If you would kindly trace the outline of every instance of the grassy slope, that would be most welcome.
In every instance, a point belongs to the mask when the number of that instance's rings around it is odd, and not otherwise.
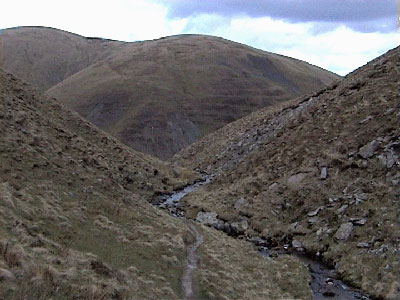
[[[65,109],[52,99],[43,97],[11,75],[1,72],[0,126],[0,192],[1,198],[0,237],[1,299],[24,299],[28,296],[37,299],[179,299],[181,295],[181,277],[186,254],[186,246],[193,238],[185,223],[168,215],[147,203],[157,193],[168,191],[195,179],[196,175],[183,169],[175,168],[152,157],[130,150],[72,112]],[[260,299],[281,297],[307,299],[310,294],[307,271],[298,261],[291,259],[270,262],[261,258],[247,245],[204,227],[205,241],[200,250],[200,264],[196,277],[195,286],[200,299]],[[223,280],[223,285],[215,283],[217,273]],[[296,283],[295,288],[289,287],[287,278]]]
[[[3,68],[13,73],[13,74],[30,83],[42,91],[46,90],[77,72],[108,56],[112,53],[122,49],[126,43],[122,42],[99,39],[90,39],[64,31],[45,27],[18,27],[4,30],[3,30],[0,37],[3,41],[2,58]]]
[[[151,41],[132,43],[117,53],[79,72],[53,87],[47,92],[78,112],[83,116],[133,148],[163,158],[169,157],[184,147],[197,140],[202,136],[259,108],[267,106],[319,88],[337,78],[334,74],[300,61],[262,51],[243,45],[215,37],[196,35],[182,35]]]
[[[320,92],[293,100],[284,105],[262,110],[235,122],[207,136],[175,156],[174,163],[219,174],[212,184],[193,193],[186,199],[188,212],[194,217],[199,210],[216,211],[223,220],[234,221],[247,219],[250,225],[248,233],[267,237],[279,244],[292,240],[299,240],[310,253],[321,253],[324,260],[334,266],[346,280],[375,295],[397,300],[399,296],[398,270],[400,246],[399,209],[398,203],[400,174],[399,169],[399,70],[399,48],[395,48],[349,75],[343,80]],[[350,239],[346,242],[336,242],[334,236],[341,224],[351,221],[351,218],[365,218],[366,224],[362,226],[354,226]],[[361,158],[359,151],[374,140],[377,146],[371,157]],[[322,167],[327,167],[328,179],[320,180]],[[322,206],[315,219],[307,214]],[[366,248],[357,244],[367,243]],[[394,164],[387,163],[391,158]]]

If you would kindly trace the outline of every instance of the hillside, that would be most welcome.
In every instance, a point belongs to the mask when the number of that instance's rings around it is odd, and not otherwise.
[[[132,150],[65,108],[53,99],[44,96],[13,76],[0,70],[0,193],[1,197],[0,222],[0,299],[182,299],[185,273],[189,266],[189,252],[198,255],[198,265],[191,278],[196,299],[270,299],[287,298],[308,299],[310,295],[308,270],[297,260],[286,256],[272,261],[264,259],[246,243],[201,225],[173,217],[148,203],[156,197],[193,181],[198,177],[194,173]],[[192,252],[194,245],[199,249],[197,254]]]
[[[49,84],[37,81],[46,81],[56,85],[47,90],[47,94],[54,97],[127,145],[137,150],[155,155],[163,159],[167,158],[197,140],[204,135],[258,109],[320,88],[338,77],[334,74],[301,61],[261,51],[247,46],[211,36],[191,35],[174,36],[152,41],[125,43],[89,39],[53,30],[44,30],[43,39],[35,39],[43,29],[37,29],[38,33],[33,34],[27,29],[23,29],[24,34],[17,35],[19,31],[11,30],[8,34],[14,33],[20,43],[12,42],[12,38],[8,38],[6,29],[4,39],[4,59],[6,68],[28,82],[49,88]],[[32,39],[38,40],[41,48],[31,50],[37,43],[32,43]],[[44,59],[36,59],[37,53],[42,53]],[[57,50],[58,56],[53,54],[53,48]],[[77,50],[70,49],[77,43]],[[22,50],[13,51],[16,47]],[[91,59],[87,59],[85,55],[89,55]]]
[[[2,67],[22,79],[32,84],[43,92],[77,72],[108,56],[115,51],[120,50],[127,43],[107,40],[87,38],[60,30],[43,27],[17,27],[3,30],[0,36],[3,45],[2,50]]]
[[[323,261],[337,270],[344,280],[380,299],[400,299],[399,272],[400,235],[399,218],[400,177],[399,86],[400,48],[396,48],[355,71],[342,80],[318,92],[306,95],[275,107],[261,110],[230,124],[211,134],[179,153],[172,160],[176,166],[181,165],[216,175],[213,181],[184,198],[186,214],[198,220],[198,213],[213,212],[217,217],[213,222],[218,227],[221,222],[236,228],[234,234],[263,237],[273,247],[282,248],[285,244]]]

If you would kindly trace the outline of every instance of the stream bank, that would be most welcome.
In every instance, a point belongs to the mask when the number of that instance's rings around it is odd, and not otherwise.
[[[286,245],[282,247],[272,247],[267,241],[260,238],[250,238],[243,236],[236,232],[238,234],[232,234],[232,227],[229,223],[222,226],[213,226],[210,224],[205,224],[225,232],[233,237],[246,240],[254,245],[260,253],[267,259],[273,259],[282,255],[291,255],[295,256],[302,261],[309,271],[311,276],[311,287],[313,294],[313,299],[318,300],[340,299],[357,300],[371,300],[371,297],[363,292],[344,283],[337,272],[320,261],[311,256],[307,256],[304,252],[300,252]],[[185,218],[184,210],[180,201],[184,197],[188,194],[197,190],[200,186],[208,184],[212,181],[213,176],[209,175],[205,175],[202,180],[189,185],[182,189],[178,190],[171,194],[161,196],[155,204],[162,209],[167,210],[171,215],[181,218]],[[203,241],[203,238],[194,224],[189,224],[191,230],[194,234],[196,238],[195,243],[188,247],[188,265],[183,280],[185,299],[191,299],[193,293],[192,288],[191,274],[197,266],[196,254],[195,253]],[[185,285],[190,285],[189,293],[187,296]],[[192,258],[192,263],[191,268],[189,265]]]

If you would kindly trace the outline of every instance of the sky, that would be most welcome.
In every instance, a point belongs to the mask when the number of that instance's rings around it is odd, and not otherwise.
[[[21,26],[46,26],[60,29],[86,36],[107,38],[125,41],[136,41],[156,39],[165,36],[186,33],[215,35],[260,49],[300,59],[342,75],[346,74],[400,44],[400,33],[398,29],[400,0],[158,0],[114,0],[110,1],[96,0],[13,0],[2,3],[2,15],[0,21],[0,29]]]

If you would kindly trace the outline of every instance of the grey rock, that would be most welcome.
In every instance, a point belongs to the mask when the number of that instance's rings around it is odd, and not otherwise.
[[[353,228],[353,224],[351,222],[347,222],[342,224],[341,225],[337,231],[334,236],[334,239],[339,242],[344,242],[348,241],[352,233]]]
[[[312,217],[308,219],[308,223],[311,224],[317,224],[319,221],[319,217],[317,216],[313,217]]]
[[[295,248],[302,248],[303,246],[301,242],[297,240],[293,240],[292,242],[292,246]]]
[[[317,215],[319,215],[317,214],[325,208],[322,206],[321,206],[316,209],[312,211],[308,212],[308,214],[306,214],[310,217],[313,217]]]
[[[354,225],[361,226],[365,225],[367,221],[365,218],[351,218],[350,220]]]
[[[268,189],[271,190],[275,189],[275,188],[279,185],[275,182],[271,184]]]
[[[235,222],[231,223],[231,227],[232,233],[236,234],[237,235],[243,235],[248,228],[248,224],[247,220],[243,220],[239,222]]]
[[[385,113],[385,115],[387,115],[391,114],[396,110],[393,108],[389,108]]]
[[[6,269],[2,268],[0,268],[0,281],[14,281],[15,279],[15,278],[14,274],[10,271]]]
[[[267,241],[259,237],[251,237],[250,239],[249,237],[249,242],[250,242],[255,245],[258,246],[267,247],[268,245]]]
[[[389,153],[379,155],[378,157],[379,161],[382,166],[387,168],[390,169],[394,166],[396,157],[391,152],[387,152]]]
[[[361,242],[357,244],[357,247],[360,248],[369,248],[372,246],[367,242]]]
[[[372,116],[369,116],[364,119],[360,121],[359,120],[359,124],[363,124],[366,123],[372,119]]]
[[[386,167],[387,163],[387,158],[385,154],[382,154],[378,156],[378,159],[382,167]]]
[[[321,172],[320,179],[322,180],[326,180],[328,176],[328,168],[326,167],[322,167]]]
[[[288,178],[287,183],[290,185],[296,185],[300,183],[306,178],[307,174],[305,173],[298,173],[294,175],[293,175]]]
[[[337,211],[338,216],[339,215],[344,213],[344,211],[350,206],[347,204],[342,205]]]
[[[379,145],[379,144],[376,140],[373,141],[362,147],[360,149],[358,153],[362,158],[366,159],[372,157],[374,154]]]
[[[213,224],[213,227],[217,230],[223,231],[225,227],[225,223],[221,220],[217,220],[219,221],[215,224]]]
[[[357,205],[362,202],[368,200],[368,194],[364,193],[358,193],[354,195],[354,197],[356,201],[356,203]]]
[[[234,205],[235,210],[236,209],[239,209],[243,207],[248,206],[249,202],[244,198],[242,197],[236,201]]]
[[[389,152],[386,156],[387,160],[386,166],[388,169],[392,168],[395,163],[395,158],[393,154]]]
[[[215,212],[202,212],[202,211],[197,214],[196,221],[197,221],[205,225],[212,226],[217,226],[219,222],[219,221]]]

